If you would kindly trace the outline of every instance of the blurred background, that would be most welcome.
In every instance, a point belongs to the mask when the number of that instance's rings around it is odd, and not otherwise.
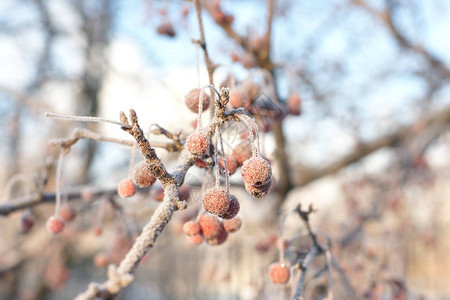
[[[245,92],[249,99],[248,113],[256,119],[263,134],[263,154],[273,163],[275,183],[270,194],[258,200],[245,193],[239,171],[232,178],[232,192],[240,199],[243,227],[220,246],[191,246],[180,229],[184,222],[196,216],[201,196],[200,186],[206,179],[204,168],[192,167],[185,182],[190,188],[189,210],[177,213],[136,273],[136,281],[121,294],[122,299],[289,299],[300,274],[297,268],[287,286],[273,286],[266,275],[269,264],[278,260],[277,242],[281,217],[301,203],[305,207],[312,203],[317,212],[311,215],[312,227],[332,239],[332,252],[343,272],[333,271],[333,292],[336,299],[350,299],[344,272],[357,299],[450,299],[450,220],[450,38],[450,2],[443,0],[321,0],[312,1],[204,0],[203,20],[209,56],[215,65],[214,86],[235,86]],[[118,119],[120,111],[136,110],[143,129],[155,123],[184,137],[194,129],[191,124],[197,117],[184,105],[184,96],[193,88],[209,83],[203,52],[191,41],[200,37],[194,4],[190,1],[112,0],[1,0],[0,11],[0,299],[70,299],[85,289],[90,281],[103,282],[107,271],[92,261],[102,252],[113,263],[119,262],[159,203],[153,199],[155,187],[144,189],[131,199],[120,199],[114,194],[118,182],[129,175],[130,148],[106,142],[80,140],[65,157],[63,165],[63,197],[78,213],[62,234],[54,237],[45,231],[45,221],[54,211],[55,166],[59,151],[50,140],[69,137],[75,128],[83,128],[108,136],[132,141],[117,125],[56,120],[45,117],[45,112]],[[300,218],[290,213],[283,236],[289,241],[285,254],[294,265],[297,257],[311,246]],[[313,263],[306,281],[305,299],[325,299],[329,286],[322,256]],[[226,152],[231,153],[244,139],[242,126],[234,125],[225,128]],[[174,166],[179,153],[156,150],[169,169]],[[30,200],[33,205],[11,212],[4,208]],[[168,141],[164,136],[151,136],[151,140]]]

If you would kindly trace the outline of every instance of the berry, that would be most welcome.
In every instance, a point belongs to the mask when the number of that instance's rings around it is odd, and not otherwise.
[[[223,222],[222,223],[225,230],[230,233],[233,233],[237,231],[241,228],[242,224],[242,220],[238,217],[235,217],[229,220],[223,220]]]
[[[164,196],[164,189],[160,186],[157,187],[152,189],[151,192],[151,196],[152,196],[154,200],[159,202],[163,200]]]
[[[189,186],[185,185],[183,185],[179,187],[178,194],[179,200],[184,201],[188,200],[188,199],[190,195],[190,190]]]
[[[199,104],[199,101],[201,90],[202,89],[196,88],[188,92],[188,93],[185,97],[185,103],[189,109],[190,110],[195,113],[199,112],[198,108]],[[204,111],[209,107],[210,101],[210,97],[205,93],[204,92],[203,97],[202,106]]]
[[[204,238],[209,239],[210,239],[218,235],[220,231],[221,226],[220,222],[216,216],[208,215],[210,214],[205,214],[200,217],[198,221],[198,225],[200,226],[200,231]]]
[[[191,235],[196,235],[200,232],[200,228],[198,224],[196,222],[192,221],[187,221],[183,226],[183,232],[188,235],[193,236]]]
[[[186,144],[187,148],[189,152],[195,155],[202,155],[206,154],[209,149],[209,142],[208,138],[206,134],[199,130],[196,130],[187,137]]]
[[[94,265],[99,268],[107,266],[109,264],[109,260],[108,256],[104,253],[99,253],[95,255],[94,260]]]
[[[205,191],[202,201],[204,209],[210,213],[219,216],[227,212],[230,204],[230,200],[229,195],[226,191],[218,187],[214,187],[209,189]]]
[[[132,171],[132,180],[134,184],[141,188],[149,187],[155,183],[156,179],[155,177],[151,175],[148,169],[146,161],[142,161],[135,166],[134,167]]]
[[[220,227],[218,235],[212,238],[206,240],[206,242],[210,245],[220,245],[224,243],[227,239],[228,237],[228,233],[221,224]]]
[[[196,159],[196,162],[195,160],[194,165],[200,168],[202,168],[206,169],[207,167],[206,161],[205,163],[204,161],[200,159]]]
[[[76,216],[76,212],[73,208],[68,205],[63,205],[60,209],[59,215],[62,219],[63,221],[68,222],[73,220]]]
[[[246,187],[247,192],[256,198],[260,198],[265,195],[269,193],[272,187],[273,182],[271,181],[273,180],[268,180],[270,181],[261,186],[257,187],[253,185],[245,184],[245,189]]]
[[[243,107],[246,103],[248,100],[246,95],[243,91],[239,89],[234,88],[230,90],[229,95],[229,102],[232,107],[235,108]]]
[[[53,216],[47,220],[46,227],[47,231],[53,234],[58,234],[62,232],[65,226],[65,224],[63,220],[59,217]]]
[[[197,234],[197,235],[188,236],[188,241],[194,245],[200,245],[203,241],[203,239],[201,235]]]
[[[256,100],[256,99],[260,93],[260,86],[255,82],[251,80],[247,80],[242,83],[242,87],[241,87],[243,91],[246,95],[249,101],[248,101],[244,107],[245,108],[247,109],[251,104],[252,102]]]
[[[228,167],[229,175],[231,175],[235,173],[238,167],[238,164],[235,158],[232,156],[227,155],[225,159],[226,159],[227,167]],[[222,170],[225,170],[225,164],[223,158],[221,157],[219,161],[219,164]]]
[[[103,230],[101,226],[97,225],[93,228],[93,232],[95,236],[99,236],[102,235]]]
[[[21,221],[22,229],[24,232],[27,232],[31,230],[34,225],[35,221],[33,216],[32,214],[28,212],[24,212],[21,217]]]
[[[174,37],[175,36],[175,32],[172,23],[168,22],[161,24],[157,27],[157,33],[161,35],[166,35],[170,37]]]
[[[222,218],[227,220],[232,219],[239,213],[240,209],[240,205],[238,199],[233,195],[229,194],[229,200],[230,202],[228,210],[220,216]]]
[[[259,187],[264,185],[270,181],[272,176],[272,170],[270,164],[264,159],[260,157],[252,157],[244,162],[241,171],[242,179],[246,185],[252,185],[256,187]]]
[[[123,198],[127,198],[132,196],[135,195],[136,191],[136,187],[130,179],[124,179],[119,183],[117,192],[119,196]]]
[[[272,283],[277,284],[285,284],[289,281],[290,277],[290,271],[288,267],[283,264],[279,263],[274,263],[269,266],[269,277]]]
[[[293,94],[292,92],[287,101],[287,103],[288,113],[292,115],[299,116],[301,113],[301,100],[300,96],[296,93],[294,92]]]
[[[250,146],[250,141],[246,140],[244,140],[233,149],[233,156],[239,165],[241,165],[247,160],[251,158],[252,154],[251,145]]]

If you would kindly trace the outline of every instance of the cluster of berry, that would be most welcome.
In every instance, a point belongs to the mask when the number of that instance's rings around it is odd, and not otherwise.
[[[219,245],[225,242],[227,238],[229,233],[233,233],[237,231],[241,228],[242,223],[241,219],[237,216],[229,220],[222,220],[216,216],[208,214],[203,214],[205,215],[200,216],[197,221],[189,221],[184,224],[183,229],[184,233],[189,236],[188,237],[189,242],[195,245],[200,245],[205,240],[207,244],[212,245]]]

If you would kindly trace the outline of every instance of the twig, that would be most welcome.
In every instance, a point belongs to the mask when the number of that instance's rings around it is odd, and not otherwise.
[[[317,248],[316,247],[312,247],[311,251],[310,251],[305,259],[305,260],[301,267],[302,272],[298,282],[297,285],[294,296],[293,295],[292,300],[297,300],[301,299],[302,294],[304,286],[304,282],[306,277],[306,273],[309,267],[314,259],[318,254],[319,252]]]

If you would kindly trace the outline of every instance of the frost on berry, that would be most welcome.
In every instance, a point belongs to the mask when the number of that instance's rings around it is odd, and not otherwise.
[[[199,218],[198,223],[200,227],[200,232],[203,236],[204,238],[209,239],[210,239],[218,235],[220,231],[221,227],[221,225],[219,219],[215,216],[207,214],[206,214],[204,215],[203,215]]]
[[[245,184],[245,188],[249,194],[250,194],[256,198],[260,198],[269,193],[272,187],[272,180],[268,180],[270,181],[265,184],[257,187],[253,185]]]
[[[99,253],[95,255],[94,260],[94,265],[99,268],[107,266],[109,263],[109,259],[106,253]]]
[[[133,182],[129,179],[123,179],[118,185],[118,187],[117,192],[119,196],[123,198],[127,198],[132,196],[135,195],[136,191],[136,187]]]
[[[191,244],[195,245],[199,245],[202,244],[203,240],[203,237],[201,235],[197,234],[197,235],[188,236],[188,240]]]
[[[246,140],[236,146],[233,150],[233,156],[239,165],[242,165],[246,160],[251,158],[252,154],[251,146],[250,141]]]
[[[226,212],[220,215],[221,218],[228,220],[233,218],[239,213],[240,209],[240,205],[238,199],[233,195],[229,194],[229,198],[230,204],[229,202],[229,207]]]
[[[189,92],[185,97],[185,103],[189,109],[190,110],[195,113],[199,112],[198,108],[199,104],[199,100],[201,91],[201,89],[197,88],[190,90]],[[210,103],[210,99],[208,95],[204,92],[203,97],[202,106],[204,111],[208,108]]]
[[[195,155],[202,155],[206,154],[209,148],[209,141],[207,135],[201,131],[197,130],[196,130],[187,137],[186,144],[187,148],[189,152]]]
[[[235,88],[234,88],[230,90],[229,95],[229,101],[230,105],[234,108],[244,107],[248,100],[246,95],[242,90]]]
[[[155,183],[156,179],[155,177],[151,175],[148,169],[146,161],[142,161],[135,166],[134,167],[132,171],[132,180],[134,184],[141,188],[149,187]]]
[[[301,113],[301,99],[297,92],[296,94],[295,91],[293,94],[292,92],[287,101],[287,103],[288,113],[292,115],[299,116]]]
[[[272,170],[270,164],[264,159],[260,157],[253,157],[245,161],[241,169],[241,173],[243,181],[247,185],[252,185],[256,187],[259,187],[264,185],[270,181],[272,176]]]
[[[65,224],[63,220],[59,217],[53,216],[47,220],[46,227],[47,231],[53,234],[58,234],[62,232],[65,226]]]
[[[68,205],[65,205],[61,206],[59,214],[63,221],[68,222],[73,220],[76,216],[76,212],[73,208]]]
[[[223,222],[222,223],[225,230],[230,233],[233,233],[237,231],[241,228],[242,224],[242,220],[238,217],[237,216],[229,220],[223,220]]]
[[[222,189],[217,187],[213,187],[205,191],[202,201],[204,209],[210,213],[219,216],[227,212],[230,204],[230,200],[229,195],[226,191]]]
[[[226,159],[227,166],[229,171],[230,176],[231,175],[235,173],[238,167],[238,164],[235,158],[232,156],[227,155],[225,159]],[[225,170],[225,164],[223,158],[221,157],[219,161],[219,164],[222,170]]]
[[[228,237],[228,233],[224,228],[222,224],[220,224],[220,226],[219,233],[214,237],[206,240],[207,244],[212,245],[220,245],[224,243],[227,239]]]
[[[200,227],[196,222],[192,221],[187,221],[183,226],[183,232],[188,235],[195,235],[199,234],[200,230]]]
[[[285,284],[289,281],[290,277],[290,271],[288,267],[283,264],[279,263],[274,263],[269,266],[269,277],[272,283],[277,284]]]

